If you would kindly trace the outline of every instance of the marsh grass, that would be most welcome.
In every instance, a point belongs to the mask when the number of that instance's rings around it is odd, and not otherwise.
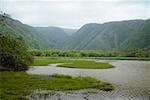
[[[24,96],[28,95],[34,90],[39,88],[49,90],[76,90],[88,88],[93,88],[102,90],[107,91],[112,90],[113,88],[113,86],[111,84],[97,80],[93,78],[89,77],[73,77],[66,75],[62,75],[56,74],[51,76],[54,78],[40,78],[39,76],[31,75],[26,74],[28,73],[22,72],[0,72],[0,83],[1,81],[0,88],[1,88],[0,95],[0,99],[3,100],[15,100],[19,98],[26,97]]]
[[[113,68],[113,66],[108,63],[99,62],[91,61],[90,61],[77,60],[73,61],[71,62],[73,63],[68,63],[57,65],[60,67],[74,68],[79,68],[92,69],[102,69]]]
[[[100,62],[95,62],[94,60],[88,59],[70,59],[66,58],[62,59],[58,58],[54,59],[46,57],[35,57],[34,62],[31,66],[47,66],[49,64],[62,63],[64,64],[59,64],[58,67],[62,67],[73,68],[80,68],[95,69],[102,69],[113,68],[113,66],[108,63]]]
[[[70,61],[67,59],[59,59],[55,58],[43,57],[34,57],[34,62],[30,65],[33,66],[47,66],[49,64],[61,63],[65,63]]]

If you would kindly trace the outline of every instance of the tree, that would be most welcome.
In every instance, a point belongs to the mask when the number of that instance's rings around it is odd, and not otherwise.
[[[0,48],[1,46],[0,51],[0,70],[15,71],[23,71],[27,70],[29,65],[32,61],[32,57],[28,51],[28,49],[26,45],[25,44],[25,43],[21,37],[15,38],[17,37],[12,37],[8,35],[4,34],[0,34]]]
[[[0,15],[3,15],[1,16],[10,18],[12,17],[8,14],[4,12],[0,11]]]

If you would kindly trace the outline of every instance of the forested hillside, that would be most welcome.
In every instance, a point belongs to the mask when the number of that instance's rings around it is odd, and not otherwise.
[[[10,17],[0,15],[0,33],[5,34],[10,34],[12,36],[20,36],[24,38],[26,42],[30,47],[35,49],[48,48],[51,46],[50,43],[47,43],[38,36],[35,31],[33,27],[23,24],[20,22],[11,18],[8,18]]]
[[[111,49],[118,48],[116,49],[129,48],[149,48],[150,44],[150,24],[149,20],[131,20],[129,21],[112,22],[101,24],[87,24],[80,28],[70,39],[66,44],[67,48],[74,49],[92,49],[96,50],[103,49],[101,50]]]
[[[146,21],[145,22],[139,29],[138,28],[134,34],[131,35],[133,36],[131,36],[123,43],[121,47],[125,49],[128,48],[149,48],[150,50],[150,19]]]
[[[36,32],[40,38],[47,42],[47,43],[51,43],[52,45],[52,47],[50,48],[57,49],[61,49],[63,45],[63,44],[65,41],[66,40],[69,38],[68,34],[65,33],[63,29],[56,27],[35,27],[34,30],[35,28]]]
[[[7,16],[1,15],[0,16],[0,33],[3,34],[10,34],[11,36],[15,36],[19,37],[19,36],[23,37],[26,43],[33,49],[60,49],[60,48],[65,40],[69,37],[68,33],[65,33],[63,29],[56,27],[34,27],[24,24],[17,20],[15,20]],[[66,28],[65,30],[67,30]],[[71,30],[70,28],[69,30]]]
[[[119,49],[140,48],[150,48],[150,20],[134,20],[122,21],[103,23],[105,24],[90,23],[83,26],[78,30],[72,29],[67,29],[56,27],[34,27],[24,24],[17,20],[15,20],[7,16],[0,15],[0,33],[5,34],[9,34],[13,36],[19,36],[23,37],[27,44],[33,49],[64,49],[91,50],[98,50]]]

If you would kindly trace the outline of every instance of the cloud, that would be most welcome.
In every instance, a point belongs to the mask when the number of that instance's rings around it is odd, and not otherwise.
[[[47,0],[42,1],[38,0],[26,1],[25,0],[19,1],[10,0],[6,1],[0,1],[1,10],[9,14],[14,18],[19,20],[24,23],[27,24],[34,26],[60,26],[78,28],[87,23],[102,23],[110,21],[116,21],[134,19],[148,19],[150,16],[150,6],[148,1],[146,0],[143,1],[139,0],[140,1],[134,0],[127,1],[123,0],[108,0],[104,1],[100,0],[93,1],[85,0],[81,0],[73,1],[75,0],[70,1],[62,0],[63,1],[58,0],[54,1],[54,0],[47,1]]]

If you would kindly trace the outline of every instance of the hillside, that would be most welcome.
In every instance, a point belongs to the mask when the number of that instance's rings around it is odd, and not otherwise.
[[[120,21],[104,23],[104,24],[91,23],[84,25],[78,30],[74,29],[70,29],[55,27],[34,27],[24,24],[17,20],[15,20],[6,16],[4,16],[0,15],[0,33],[3,34],[9,34],[13,36],[19,36],[23,37],[26,43],[33,49],[69,49],[86,50],[84,49],[91,50],[97,50],[118,49],[139,48],[150,48],[150,20],[136,20]]]
[[[133,35],[132,33],[132,37],[131,35],[124,43],[122,43],[121,47],[125,49],[128,48],[149,48],[150,50],[150,19],[146,21],[145,22]]]
[[[71,35],[72,35],[77,32],[78,29],[72,29],[66,28],[62,28],[66,34]]]
[[[111,22],[108,23],[100,24],[94,24],[96,23],[91,24],[87,24],[80,28],[70,39],[66,44],[66,48],[75,49],[80,49],[78,50],[87,49],[97,50],[101,49],[104,50],[108,49],[112,49],[117,48],[117,49],[128,48],[149,48],[150,43],[150,33],[149,26],[150,22],[147,20],[131,20],[127,21]]]
[[[65,39],[66,40],[68,37],[68,33],[65,33],[63,29],[56,27],[34,27],[24,24],[17,20],[15,20],[6,16],[0,15],[0,33],[3,34],[10,34],[12,36],[19,36],[23,37],[26,43],[33,49],[53,49],[60,48],[62,45]],[[70,28],[69,30],[71,30]]]
[[[40,38],[36,33],[33,27],[23,24],[20,22],[16,20],[6,17],[0,15],[0,33],[3,34],[10,34],[12,36],[19,36],[23,37],[26,42],[31,48],[36,49],[46,48],[47,49],[51,46],[50,43],[47,43]]]
[[[34,30],[35,28],[37,35],[38,33],[39,38],[40,36],[41,38],[42,39],[48,43],[51,43],[53,45],[53,49],[60,49],[63,44],[65,41],[66,40],[69,38],[68,34],[65,33],[63,29],[56,27],[35,27]]]

